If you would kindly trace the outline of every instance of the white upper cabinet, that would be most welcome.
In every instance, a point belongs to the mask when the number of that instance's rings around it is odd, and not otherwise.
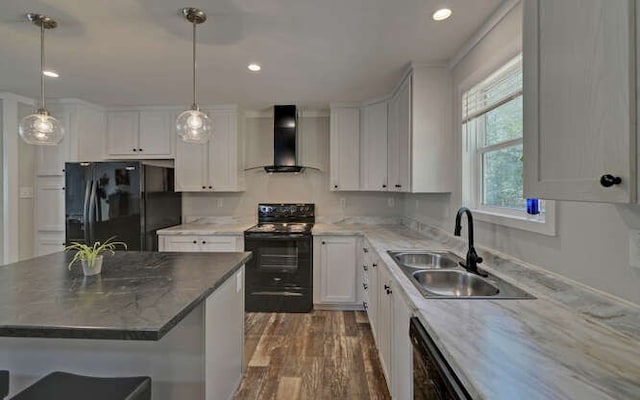
[[[333,191],[355,191],[360,190],[360,111],[359,106],[332,106],[330,114],[330,189]]]
[[[389,99],[388,136],[387,146],[388,186],[389,191],[405,192],[410,190],[410,169],[411,159],[410,155],[411,113],[411,76],[408,76],[402,83],[395,94]]]
[[[109,112],[107,116],[107,156],[137,155],[139,147],[138,141],[139,119],[139,113],[135,111],[120,111],[116,112]]]
[[[235,192],[244,190],[244,142],[240,124],[241,120],[240,114],[235,106],[215,108],[207,111],[213,122],[213,136],[207,144],[190,144],[177,139],[175,164],[176,174],[176,190],[185,192],[204,191],[210,192],[214,191]]]
[[[147,110],[143,111],[113,111],[107,114],[107,155],[111,158],[172,158],[172,145],[174,138],[172,126],[174,115],[173,111],[163,110]]]
[[[409,165],[410,187],[409,191],[415,193],[444,193],[451,192],[456,185],[455,171],[457,158],[454,152],[454,134],[452,128],[452,81],[450,71],[445,67],[413,66],[410,81],[410,89],[400,92],[399,119],[399,144],[401,148],[401,158],[405,144],[404,140],[408,140],[410,149]],[[402,164],[400,170],[400,176],[405,176]],[[408,128],[403,124],[410,123]],[[408,134],[408,139],[402,137]]]
[[[575,0],[549,1],[527,0],[524,4],[524,83],[524,197],[535,197],[547,199],[627,203],[636,201],[636,73],[635,2],[628,0]]]
[[[139,152],[146,156],[164,156],[172,154],[172,144],[175,140],[173,127],[175,119],[174,113],[163,111],[142,111],[139,116]]]
[[[101,161],[104,157],[104,140],[106,129],[105,111],[94,105],[73,99],[62,99],[54,102],[50,105],[52,114],[61,121],[65,132],[62,142],[53,146],[35,146],[36,176],[64,176],[64,162],[81,161]]]
[[[361,173],[360,186],[360,190],[373,191],[387,191],[387,101],[383,100],[378,102],[363,106],[361,110],[361,164],[360,169]]]
[[[330,146],[331,168],[331,190],[344,190],[391,191],[421,193],[450,193],[455,186],[455,170],[454,137],[452,129],[452,81],[450,72],[446,67],[412,66],[393,93],[381,100],[360,105],[331,106],[331,133]]]
[[[203,144],[186,143],[178,139],[176,147],[175,172],[175,191],[186,192],[204,191],[208,190],[207,174],[208,166],[208,156],[209,144]]]

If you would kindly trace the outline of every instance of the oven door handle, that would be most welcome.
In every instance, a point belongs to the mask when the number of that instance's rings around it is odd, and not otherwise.
[[[308,236],[304,234],[264,234],[261,233],[257,234],[249,234],[245,235],[245,239],[268,239],[287,240],[304,238]]]

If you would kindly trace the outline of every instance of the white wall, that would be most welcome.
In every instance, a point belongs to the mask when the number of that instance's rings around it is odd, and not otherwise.
[[[640,269],[629,266],[629,228],[640,229],[640,206],[618,206],[610,204],[600,204],[569,202],[557,202],[557,236],[551,237],[483,222],[475,222],[477,243],[504,252],[524,261],[537,265],[590,286],[640,304]],[[453,68],[454,88],[467,87],[481,80],[492,70],[514,56],[521,48],[521,32],[522,6],[516,6],[479,44]],[[439,226],[453,234],[455,212],[461,204],[461,174],[458,170],[458,189],[450,195],[406,195],[403,201],[403,214],[408,217]],[[459,107],[455,111],[454,130],[459,166],[461,157]],[[459,99],[459,93],[456,88],[454,99]]]
[[[400,196],[396,194],[361,192],[329,192],[329,117],[325,116],[301,117],[298,133],[299,146],[298,157],[299,164],[318,168],[321,170],[306,169],[303,173],[296,175],[288,173],[267,175],[262,169],[246,171],[246,191],[239,193],[183,193],[183,213],[184,217],[203,216],[230,216],[255,217],[257,213],[257,204],[267,202],[296,202],[315,203],[317,217],[331,217],[370,215],[381,216],[399,216],[401,212],[399,205]],[[273,121],[271,117],[250,117],[245,120],[245,155],[247,168],[273,164]],[[393,199],[395,206],[389,208],[388,203],[389,198]],[[344,199],[347,207],[341,208],[340,199]],[[218,199],[222,200],[222,207],[218,207]]]

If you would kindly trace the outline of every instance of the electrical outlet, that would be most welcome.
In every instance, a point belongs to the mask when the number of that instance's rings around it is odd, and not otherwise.
[[[346,200],[345,198],[341,198],[339,199],[340,207],[343,209],[345,209],[347,204],[346,205]]]
[[[419,199],[415,199],[415,209],[419,209],[420,205],[420,203]]]
[[[388,207],[392,208],[395,207],[395,199],[392,197],[388,197],[387,202]]]
[[[217,206],[218,208],[222,208],[224,205],[223,199],[222,198],[218,198],[217,201]]]
[[[640,230],[631,229],[629,232],[629,265],[634,266],[632,267],[640,268]]]

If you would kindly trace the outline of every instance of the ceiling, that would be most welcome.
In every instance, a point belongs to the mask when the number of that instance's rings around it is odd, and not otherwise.
[[[43,13],[59,21],[59,28],[46,33],[47,67],[60,73],[60,79],[47,79],[47,97],[74,97],[106,106],[129,105],[189,105],[191,101],[191,27],[177,12],[184,6],[199,7],[207,12],[210,19],[198,28],[199,103],[204,104],[237,103],[256,109],[277,103],[292,103],[309,108],[324,108],[332,101],[358,101],[386,94],[394,85],[409,62],[446,63],[498,6],[501,0],[193,0],[182,2],[171,0],[118,0],[100,1],[54,0],[1,0],[0,8],[0,90],[37,98],[39,91],[39,29],[23,20],[26,12]],[[431,20],[431,13],[443,5],[453,9],[453,17],[440,23]],[[251,62],[259,62],[263,68],[260,73],[250,73],[246,66]]]

